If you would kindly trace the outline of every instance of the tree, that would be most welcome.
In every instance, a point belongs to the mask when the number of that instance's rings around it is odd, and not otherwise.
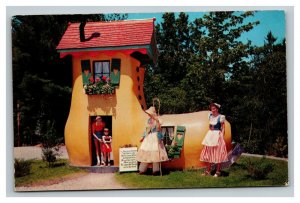
[[[94,15],[62,15],[28,16],[14,16],[12,19],[12,43],[13,77],[13,96],[14,120],[15,132],[18,132],[17,127],[17,115],[20,114],[20,124],[21,144],[34,144],[41,141],[36,132],[37,126],[40,121],[40,115],[43,110],[45,116],[42,117],[47,120],[54,120],[56,124],[57,132],[63,138],[64,125],[67,118],[71,99],[71,93],[72,77],[70,73],[72,70],[71,57],[66,57],[60,60],[56,47],[65,31],[69,22],[98,21],[121,19],[126,18],[126,15],[114,14],[110,15],[96,14]],[[17,102],[21,108],[17,110]],[[17,141],[16,137],[17,133],[15,133],[15,141]]]
[[[186,111],[186,106],[187,102],[185,101],[186,91],[179,87],[181,80],[186,76],[186,66],[190,57],[191,52],[190,41],[190,31],[188,17],[185,13],[180,13],[177,19],[174,13],[165,13],[163,15],[164,23],[156,25],[156,34],[159,53],[158,63],[156,67],[148,67],[145,76],[145,92],[146,102],[151,105],[152,101],[152,97],[157,97],[161,99],[161,107],[162,105],[161,113],[182,113]]]
[[[181,12],[176,20],[174,13],[165,13],[163,16],[164,21],[161,25],[157,25],[156,30],[157,41],[159,50],[159,58],[157,67],[149,68],[145,80],[145,86],[146,100],[149,104],[152,96],[160,96],[163,98],[162,105],[164,109],[163,113],[176,113],[198,111],[196,110],[207,109],[207,104],[212,101],[218,101],[224,103],[227,97],[224,93],[227,85],[226,76],[230,76],[248,64],[244,59],[248,57],[252,46],[250,40],[247,44],[243,44],[239,39],[242,34],[251,30],[252,28],[260,22],[250,22],[245,24],[244,20],[248,17],[253,15],[253,12],[210,12],[202,18],[198,18],[191,23],[188,20],[188,15]],[[159,92],[155,89],[162,89],[166,92],[173,92],[177,91],[179,95],[185,95],[184,100],[186,105],[179,107],[181,111],[174,111],[176,104],[181,103],[182,99],[171,94],[167,94]],[[175,101],[173,104],[166,101]],[[155,88],[152,81],[155,81]]]
[[[162,24],[156,26],[156,33],[159,52],[158,65],[156,69],[154,69],[154,74],[162,74],[165,80],[167,80],[170,86],[176,86],[186,73],[185,67],[190,55],[190,44],[188,16],[181,12],[176,20],[174,13],[166,13],[162,16],[164,20]]]
[[[287,101],[286,66],[286,49],[285,40],[276,44],[277,39],[273,36],[272,32],[269,32],[265,39],[265,43],[263,47],[256,47],[254,50],[252,65],[254,70],[256,97],[260,104],[258,112],[256,116],[259,120],[255,127],[260,130],[256,133],[259,138],[261,149],[260,153],[266,152],[271,153],[274,151],[273,144],[281,140],[283,144],[287,144]],[[287,148],[284,154],[287,155]]]
[[[160,57],[157,67],[148,67],[145,78],[145,88],[146,100],[150,105],[152,97],[159,97],[162,101],[162,108],[161,113],[173,113],[192,112],[207,109],[210,102],[217,101],[223,104],[222,113],[226,115],[227,120],[231,123],[233,140],[240,143],[245,147],[247,152],[265,154],[275,151],[279,154],[287,153],[287,132],[286,77],[285,41],[276,44],[277,38],[270,32],[266,35],[264,45],[259,47],[253,46],[251,41],[244,43],[240,41],[241,35],[253,29],[260,22],[245,22],[248,17],[253,16],[256,12],[210,12],[201,18],[197,18],[192,23],[188,23],[188,16],[181,14],[175,19],[175,14],[167,13],[163,15],[164,22],[157,26],[157,39]]]
[[[207,104],[213,101],[217,101],[223,104],[226,102],[229,95],[225,95],[227,91],[226,88],[229,77],[234,77],[234,74],[247,65],[244,58],[247,58],[251,49],[251,41],[245,44],[238,39],[243,33],[251,30],[252,28],[260,22],[250,22],[245,24],[244,20],[248,17],[253,15],[253,12],[246,12],[242,13],[236,12],[211,12],[203,17],[195,20],[192,25],[191,31],[192,45],[194,54],[187,66],[187,75],[182,81],[182,87],[187,91],[189,91],[189,96],[188,100],[191,101],[189,107],[189,111],[195,111],[201,109],[207,109]]]
[[[247,152],[263,154],[282,154],[287,155],[287,148],[283,146],[287,145],[287,125],[286,80],[286,61],[285,40],[276,45],[276,39],[270,31],[266,38],[264,46],[260,47],[253,47],[250,53],[249,61],[248,65],[234,71],[231,78],[228,82],[227,90],[235,94],[231,97],[227,96],[228,101],[227,111],[230,116],[235,141],[241,142]]]

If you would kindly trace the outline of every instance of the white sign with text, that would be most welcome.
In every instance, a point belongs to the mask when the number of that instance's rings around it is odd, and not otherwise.
[[[138,147],[130,147],[128,148],[120,148],[119,151],[119,170],[120,172],[137,171],[138,169],[138,164],[136,160],[137,148]]]

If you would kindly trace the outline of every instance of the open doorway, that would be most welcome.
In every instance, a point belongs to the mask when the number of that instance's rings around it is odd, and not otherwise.
[[[92,125],[96,122],[96,118],[99,117],[101,117],[102,122],[104,123],[104,127],[101,133],[103,137],[104,133],[104,128],[107,128],[109,131],[108,135],[111,136],[111,141],[113,140],[112,121],[112,116],[106,116],[99,115],[95,116],[90,116],[90,126],[91,132],[90,139],[91,137],[92,162],[92,166],[96,166],[98,164],[98,160],[96,150],[97,152],[96,148],[98,149],[98,153],[100,161],[102,164],[104,161],[105,165],[102,165],[100,164],[100,166],[113,166],[114,164],[114,159],[112,151],[112,143],[107,143],[107,148],[110,148],[109,152],[106,151],[106,155],[107,153],[106,157],[102,147],[103,141],[101,144],[99,140],[99,139],[103,138],[102,137],[98,135],[95,138],[95,135],[93,133],[93,129]],[[96,143],[98,143],[98,146],[96,146]]]

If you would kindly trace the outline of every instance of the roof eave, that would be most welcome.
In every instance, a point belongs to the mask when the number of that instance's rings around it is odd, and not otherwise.
[[[123,46],[105,47],[98,47],[80,48],[61,49],[57,49],[58,52],[64,56],[68,53],[69,54],[81,52],[95,52],[100,51],[98,52],[105,51],[119,51],[132,50],[132,52],[141,50],[142,49],[146,50],[146,53],[153,62],[155,64],[156,64],[157,58],[157,53],[155,52],[155,48],[151,47],[153,46],[149,44],[144,44],[146,45],[137,45]]]
[[[63,49],[57,48],[57,51],[60,53],[69,52],[73,52],[90,51],[115,51],[119,50],[134,49],[148,48],[150,46],[148,45],[131,45],[129,46],[120,46],[102,47],[97,47],[79,48],[73,48]]]

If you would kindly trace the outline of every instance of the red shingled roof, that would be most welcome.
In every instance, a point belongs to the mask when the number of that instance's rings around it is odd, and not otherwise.
[[[77,49],[96,48],[115,47],[119,47],[141,45],[150,45],[153,35],[154,30],[154,26],[153,19],[146,20],[129,20],[123,21],[101,22],[87,22],[84,29],[85,33],[85,38],[89,38],[94,32],[100,33],[100,37],[95,37],[88,41],[80,42],[80,34],[79,29],[80,23],[71,23],[68,27],[59,44],[57,47],[58,51],[62,50]]]

